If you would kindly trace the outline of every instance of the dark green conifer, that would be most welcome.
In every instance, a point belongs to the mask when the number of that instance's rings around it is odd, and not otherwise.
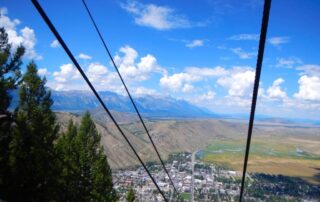
[[[65,189],[70,190],[67,200],[70,200],[75,197],[79,201],[116,201],[118,198],[114,189],[113,190],[112,174],[105,154],[103,148],[100,144],[101,135],[98,132],[93,121],[92,120],[89,113],[85,113],[81,121],[79,129],[76,129],[72,121],[70,121],[67,132],[61,137],[57,143],[57,148],[63,155],[65,160],[72,168],[65,166],[62,179]]]
[[[20,69],[22,64],[22,56],[24,55],[25,49],[23,46],[19,46],[14,53],[11,53],[11,44],[8,43],[8,35],[4,28],[0,28],[0,99],[0,115],[8,114],[7,110],[10,104],[11,98],[9,94],[9,91],[17,88],[17,86],[21,80],[21,73]]]
[[[134,202],[135,198],[135,193],[133,189],[131,188],[130,188],[127,194],[126,199],[127,202]]]
[[[27,66],[27,70],[23,77],[23,83],[20,88],[19,95],[20,100],[18,106],[15,111],[15,126],[12,133],[12,139],[9,148],[9,161],[11,181],[10,189],[12,200],[37,201],[44,201],[53,200],[58,193],[57,180],[59,169],[56,165],[56,161],[54,147],[54,141],[56,140],[59,128],[56,122],[55,114],[50,109],[53,103],[50,91],[47,91],[45,85],[46,81],[45,78],[41,79],[37,74],[36,64],[32,62]]]
[[[4,28],[0,28],[0,196],[7,194],[7,190],[10,185],[9,172],[10,174],[10,168],[8,164],[9,156],[9,145],[11,141],[11,133],[13,121],[12,113],[8,111],[8,109],[11,100],[10,91],[16,89],[21,80],[21,73],[20,69],[22,62],[22,57],[25,51],[24,47],[20,46],[12,53],[11,45],[8,42],[8,35]]]

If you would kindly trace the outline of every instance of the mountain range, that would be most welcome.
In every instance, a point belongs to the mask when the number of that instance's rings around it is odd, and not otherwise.
[[[192,104],[184,100],[170,97],[145,95],[146,96],[134,97],[134,100],[139,111],[144,118],[169,119],[177,118],[181,119],[204,118],[217,118],[232,119],[249,120],[249,113],[245,114],[217,114],[209,110]],[[99,116],[105,115],[105,113],[97,99],[91,91],[81,91],[77,90],[69,91],[57,91],[51,90],[54,103],[52,107],[53,111],[80,113],[80,114],[85,111],[89,111]],[[137,119],[134,108],[128,96],[124,96],[110,91],[102,91],[98,93],[110,111],[122,121],[127,122],[127,120],[133,120]],[[318,120],[305,119],[282,117],[276,117],[260,114],[256,114],[255,117],[256,121],[273,122],[284,124],[305,124],[320,125],[320,121]],[[12,100],[10,107],[12,111],[18,103],[18,90],[16,90],[11,92]]]
[[[216,117],[217,115],[206,109],[194,105],[184,100],[176,99],[169,97],[152,96],[148,95],[140,97],[134,98],[137,107],[141,114],[148,117],[167,118],[177,117],[182,118],[196,118],[201,117],[207,118],[212,117]],[[52,90],[52,98],[54,102],[52,108],[54,111],[77,112],[82,112],[88,110],[93,110],[101,107],[99,102],[92,92],[88,91],[56,91]],[[110,91],[101,91],[99,94],[109,110],[128,113],[135,113],[134,108],[128,96],[124,96]],[[11,109],[18,104],[18,91],[11,91],[12,101]]]

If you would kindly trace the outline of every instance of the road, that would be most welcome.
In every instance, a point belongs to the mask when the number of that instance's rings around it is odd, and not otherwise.
[[[199,151],[196,151],[192,153],[191,161],[192,169],[192,175],[191,190],[191,202],[194,202],[194,172],[195,158],[195,154]]]

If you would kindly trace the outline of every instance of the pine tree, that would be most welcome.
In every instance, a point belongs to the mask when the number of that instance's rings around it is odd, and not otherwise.
[[[21,80],[21,73],[20,68],[22,64],[22,56],[24,55],[25,49],[23,46],[19,46],[13,54],[11,54],[11,44],[8,43],[8,35],[4,28],[0,28],[0,98],[1,96],[0,105],[0,113],[1,115],[9,113],[7,111],[10,104],[11,98],[9,94],[9,91],[17,88],[17,86]]]
[[[13,120],[12,113],[7,110],[10,104],[11,98],[9,94],[12,90],[16,89],[21,80],[21,75],[20,68],[22,64],[22,57],[25,51],[24,47],[20,46],[16,49],[14,53],[11,53],[11,46],[8,42],[8,35],[4,28],[0,28],[0,195],[2,196],[4,192],[5,194],[11,180],[8,177],[10,170],[8,165],[9,155],[9,146],[11,139],[11,132]]]
[[[135,194],[133,189],[131,188],[130,188],[127,194],[126,199],[127,202],[134,202],[135,198]]]
[[[60,197],[61,201],[78,201],[78,195],[81,194],[77,188],[77,184],[79,176],[79,171],[77,168],[77,153],[75,145],[75,140],[77,133],[77,128],[74,124],[72,120],[70,120],[67,128],[66,132],[62,133],[57,142],[55,148],[57,152],[63,160],[58,162],[61,169],[61,172],[59,178],[59,186],[62,187],[63,192],[60,193]]]
[[[69,191],[68,195],[65,195],[65,200],[71,200],[75,198],[79,201],[109,201],[107,202],[117,201],[118,198],[114,189],[113,190],[112,174],[105,154],[103,148],[100,144],[101,135],[98,132],[93,121],[92,120],[89,113],[85,113],[81,121],[79,129],[75,128],[74,124],[70,121],[67,131],[58,141],[56,146],[59,152],[63,153],[64,158],[68,165],[72,165],[72,168],[68,167],[64,168],[62,179],[63,185]]]
[[[57,192],[56,181],[59,170],[56,165],[54,147],[53,143],[56,140],[59,128],[56,122],[55,114],[50,109],[53,103],[51,99],[51,93],[45,88],[46,78],[41,79],[37,74],[36,64],[32,62],[27,66],[27,70],[23,77],[23,83],[20,88],[19,95],[20,99],[19,104],[15,111],[15,119],[16,127],[14,127],[12,134],[12,139],[10,143],[9,164],[11,172],[11,184],[9,192],[10,200],[27,201],[44,201],[53,200]]]

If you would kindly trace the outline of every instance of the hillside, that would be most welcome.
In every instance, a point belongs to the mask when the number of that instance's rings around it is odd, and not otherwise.
[[[193,120],[147,120],[146,124],[155,143],[161,155],[165,159],[171,152],[188,151],[194,151],[205,148],[212,143],[222,141],[228,141],[244,144],[247,132],[247,122],[241,121],[222,120],[212,119],[195,119]],[[102,135],[102,144],[104,145],[110,163],[113,168],[120,168],[133,165],[138,163],[128,145],[112,123],[100,113],[98,117],[93,112],[93,119],[95,120],[98,130]],[[266,123],[257,123],[253,132],[253,138],[258,138],[264,141],[268,141],[275,138],[286,145],[287,141],[295,141],[295,145],[303,147],[309,146],[304,144],[305,141],[314,142],[320,142],[319,128],[307,127],[296,127],[292,125],[285,125]],[[153,160],[157,160],[156,154],[153,150],[150,142],[143,129],[141,124],[134,119],[131,123],[127,120],[121,123],[121,127],[138,152],[142,157],[144,161]],[[59,112],[57,114],[58,120],[62,126],[62,131],[70,118],[79,124],[80,117],[73,114]],[[320,155],[320,151],[312,144],[309,145],[313,146],[309,148],[310,152]],[[121,119],[121,113],[118,118]],[[244,151],[239,152],[244,154]]]

